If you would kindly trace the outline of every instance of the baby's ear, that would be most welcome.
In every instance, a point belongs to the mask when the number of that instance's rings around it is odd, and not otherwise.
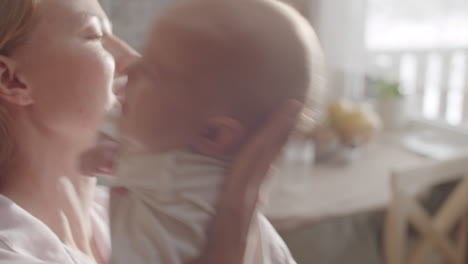
[[[199,153],[210,156],[217,156],[231,154],[239,148],[243,141],[246,135],[245,127],[237,120],[227,117],[220,117],[209,120],[201,131],[197,136],[196,142],[194,142],[193,146]]]

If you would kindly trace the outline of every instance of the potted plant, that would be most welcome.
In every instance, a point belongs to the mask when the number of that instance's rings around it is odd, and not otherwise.
[[[403,127],[405,123],[407,114],[406,112],[405,97],[401,91],[399,82],[389,81],[382,79],[378,79],[375,84],[376,91],[377,97],[377,110],[381,118],[384,128],[388,130],[397,130]]]

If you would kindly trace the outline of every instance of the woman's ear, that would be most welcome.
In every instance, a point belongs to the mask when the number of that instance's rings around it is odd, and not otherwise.
[[[238,149],[243,141],[246,134],[245,127],[237,120],[227,117],[220,117],[209,120],[197,137],[193,147],[200,153],[205,155],[214,156],[226,155],[231,153]]]
[[[5,56],[0,55],[0,99],[13,104],[23,106],[31,105],[33,101],[30,90],[26,83],[20,75],[17,70],[16,63],[11,59]]]

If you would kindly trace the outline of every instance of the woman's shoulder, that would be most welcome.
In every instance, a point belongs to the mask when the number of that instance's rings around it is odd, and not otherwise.
[[[0,195],[0,235],[0,264],[5,263],[12,263],[15,261],[30,261],[27,263],[33,263],[43,261],[46,263],[75,263],[72,259],[80,258],[79,254],[73,254],[59,239],[51,229],[39,220],[5,196]],[[107,208],[108,195],[106,191],[99,189],[96,193],[96,200],[91,213],[96,245],[103,257],[108,256],[110,249],[110,243]]]
[[[110,252],[110,247],[111,243],[110,239],[109,208],[109,192],[107,188],[97,187],[95,195],[95,201],[92,210],[92,221],[93,225],[94,237],[95,244],[99,251],[99,252],[104,259],[108,259]]]
[[[44,224],[5,196],[0,195],[0,215],[2,215],[0,222],[0,261],[13,261],[26,259],[31,260],[51,261],[55,262],[68,263],[67,255],[58,237]]]

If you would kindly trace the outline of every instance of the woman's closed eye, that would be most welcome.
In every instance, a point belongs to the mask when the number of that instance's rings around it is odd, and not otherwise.
[[[92,34],[94,35],[90,35],[85,38],[92,41],[100,41],[104,38],[104,34]]]
[[[87,20],[86,27],[84,28],[83,35],[87,40],[95,41],[99,41],[103,39],[105,37],[105,33],[102,25],[100,20],[96,17],[94,16]]]
[[[98,41],[102,40],[104,38],[105,34],[101,28],[95,25],[93,25],[91,26],[85,30],[84,35],[84,36],[87,40]]]

